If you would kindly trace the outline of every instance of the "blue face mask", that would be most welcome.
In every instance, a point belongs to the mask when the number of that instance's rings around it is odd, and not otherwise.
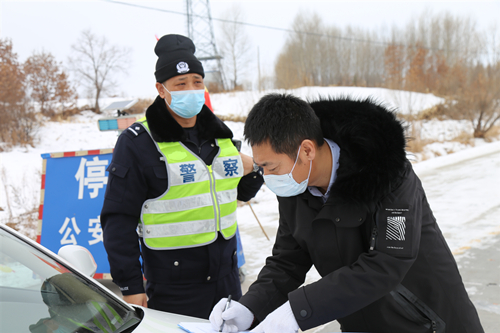
[[[265,183],[277,196],[284,197],[289,197],[298,195],[305,192],[307,187],[312,167],[312,159],[310,162],[310,168],[309,173],[307,179],[301,182],[300,184],[295,181],[292,174],[297,162],[300,150],[300,146],[297,157],[290,173],[281,175],[264,175],[264,179]]]
[[[171,104],[167,104],[177,115],[183,118],[189,119],[195,116],[200,112],[202,108],[205,103],[205,89],[196,90],[170,91],[162,84],[165,89],[172,97]]]

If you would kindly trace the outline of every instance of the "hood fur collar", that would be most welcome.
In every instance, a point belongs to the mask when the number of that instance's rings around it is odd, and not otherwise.
[[[152,105],[149,106],[146,112],[146,116],[153,139],[158,142],[169,142],[184,141],[186,138],[184,130],[171,115],[166,106],[164,99],[163,100],[159,95],[155,100]],[[205,104],[201,111],[197,116],[196,126],[201,139],[203,140],[207,140],[219,138],[232,138],[233,136],[232,131],[218,118],[214,114]]]
[[[331,189],[331,196],[347,202],[366,203],[376,202],[391,191],[400,181],[405,170],[407,161],[405,149],[406,141],[403,127],[400,121],[396,119],[394,112],[372,99],[356,100],[346,97],[322,99],[309,103],[320,119],[324,137],[331,139],[339,145],[340,149],[339,167],[337,173],[337,177]]]

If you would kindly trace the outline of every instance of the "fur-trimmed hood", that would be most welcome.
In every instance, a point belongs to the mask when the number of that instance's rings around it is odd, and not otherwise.
[[[146,111],[146,116],[153,139],[158,142],[173,142],[186,140],[185,132],[181,126],[171,115],[167,108],[164,100],[158,95],[152,105],[150,105]],[[199,135],[202,140],[207,140],[219,138],[232,138],[234,133],[218,118],[213,113],[205,104],[197,117],[196,125]]]
[[[337,177],[331,189],[331,195],[347,202],[370,203],[378,200],[386,194],[390,192],[392,188],[398,184],[405,170],[407,161],[405,149],[406,143],[404,129],[400,121],[396,119],[394,112],[383,105],[371,99],[356,100],[347,97],[329,98],[310,102],[311,106],[321,121],[323,136],[332,140],[338,144],[340,149],[339,167],[337,171]]]

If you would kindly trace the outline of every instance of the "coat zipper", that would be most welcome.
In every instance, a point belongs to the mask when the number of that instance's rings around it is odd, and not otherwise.
[[[373,251],[375,246],[376,241],[376,237],[378,233],[377,227],[375,226],[372,231],[370,243],[370,251]]]
[[[394,290],[390,292],[391,295],[394,299],[408,314],[410,319],[412,319],[416,322],[421,323],[428,328],[430,328],[432,333],[446,332],[446,323],[439,318],[430,308],[423,303],[413,294],[406,288],[399,284]]]
[[[219,204],[217,198],[215,184],[215,179],[213,176],[212,165],[208,166],[207,166],[209,171],[210,181],[210,188],[214,203],[215,213],[216,223],[216,227],[217,231],[221,231],[222,229],[220,223],[220,211]]]
[[[201,154],[202,147],[205,143],[210,141],[211,140],[206,140],[200,143],[202,144],[198,145],[193,141],[188,139],[187,138],[185,142],[188,142],[193,144],[194,146],[198,148],[198,156],[202,155]]]

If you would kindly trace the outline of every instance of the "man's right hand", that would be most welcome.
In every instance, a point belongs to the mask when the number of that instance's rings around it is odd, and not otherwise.
[[[129,295],[123,296],[123,300],[128,303],[138,305],[147,308],[147,297],[145,293],[143,293],[139,294]]]
[[[225,320],[225,323],[222,332],[237,332],[247,330],[251,325],[254,319],[253,313],[247,308],[243,305],[236,301],[232,301],[229,308],[225,311],[224,311],[227,300],[227,298],[223,298],[215,305],[209,317],[212,327],[215,331],[219,331],[221,327],[223,320]]]

